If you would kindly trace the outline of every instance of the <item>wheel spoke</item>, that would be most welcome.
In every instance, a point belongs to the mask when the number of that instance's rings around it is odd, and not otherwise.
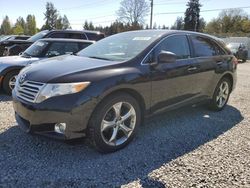
[[[221,97],[220,96],[219,102],[219,106],[222,106],[223,102],[223,98]]]
[[[228,95],[227,94],[223,94],[222,97],[223,99],[227,100]]]
[[[132,129],[123,124],[120,125],[120,130],[122,130],[126,137],[128,137],[130,132],[132,131]]]
[[[120,117],[121,112],[122,102],[118,102],[120,103],[115,103],[117,104],[113,105],[113,107],[115,111],[116,118],[119,119]]]
[[[110,143],[115,143],[118,131],[118,128],[120,127],[115,127],[114,126],[113,131],[111,138],[109,140]]]
[[[121,117],[121,121],[123,122],[133,115],[134,113],[133,114],[133,110],[131,107],[130,109],[125,115]]]
[[[115,125],[115,121],[109,121],[103,120],[102,123],[101,131],[105,131],[105,130],[114,126]]]

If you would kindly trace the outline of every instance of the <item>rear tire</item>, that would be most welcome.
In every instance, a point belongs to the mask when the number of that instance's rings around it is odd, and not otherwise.
[[[221,79],[217,85],[215,90],[213,96],[212,100],[210,101],[209,108],[214,111],[221,111],[226,106],[231,92],[232,84],[230,80],[227,78],[225,77]]]
[[[4,92],[8,95],[11,95],[12,93],[12,89],[13,89],[15,85],[16,77],[19,73],[19,71],[17,70],[13,71],[12,71],[8,73],[4,76],[3,83],[3,88]]]
[[[113,152],[123,148],[132,141],[136,133],[141,122],[141,111],[140,107],[138,103],[131,95],[124,93],[116,93],[116,94],[109,96],[101,101],[101,102],[94,111],[88,125],[88,136],[92,145],[94,145],[97,150],[103,153]]]

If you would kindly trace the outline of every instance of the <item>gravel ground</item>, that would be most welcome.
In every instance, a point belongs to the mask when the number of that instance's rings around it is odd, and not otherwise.
[[[146,121],[135,140],[126,148],[118,152],[104,155],[97,152],[81,141],[72,145],[38,136],[28,135],[20,130],[16,124],[10,98],[0,95],[0,187],[121,187],[227,187],[250,187],[250,95],[250,62],[239,65],[238,76],[238,86],[231,96],[229,103],[225,110],[217,113],[208,111],[205,107],[201,106],[190,108],[185,108],[163,114]]]

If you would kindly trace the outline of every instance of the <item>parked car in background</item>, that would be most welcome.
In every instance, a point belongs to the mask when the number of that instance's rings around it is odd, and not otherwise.
[[[30,38],[30,36],[24,35],[4,35],[6,36],[2,36],[0,39],[0,43],[1,41],[12,40],[26,40]]]
[[[104,152],[111,152],[125,147],[133,138],[139,129],[144,117],[163,111],[203,101],[209,101],[210,108],[216,111],[222,110],[226,105],[230,95],[235,86],[236,78],[237,59],[230,53],[220,41],[213,37],[199,33],[184,31],[158,30],[143,30],[120,33],[106,38],[84,49],[74,56],[65,56],[53,58],[30,66],[22,70],[17,79],[17,84],[12,94],[17,123],[27,132],[31,132],[63,139],[70,139],[87,136],[98,150]]]
[[[237,58],[240,60],[242,60],[242,62],[246,62],[246,61],[248,58],[248,50],[245,44],[241,43],[228,43],[227,46],[232,52],[236,57]]]
[[[49,38],[45,39],[41,39],[34,43],[21,54],[17,56],[0,57],[0,86],[4,91],[6,93],[10,95],[12,90],[15,85],[16,77],[22,68],[28,65],[37,61],[45,59],[56,56],[67,54],[74,54],[88,46],[94,43],[94,41],[85,40],[69,39],[54,39]]]
[[[77,30],[45,30],[38,33],[31,37],[27,40],[11,40],[0,42],[0,56],[4,55],[5,56],[17,55],[21,52],[22,52],[26,49],[32,44],[38,40],[44,38],[66,38],[75,39],[90,40],[97,41],[103,38],[104,38],[104,34],[97,31]]]

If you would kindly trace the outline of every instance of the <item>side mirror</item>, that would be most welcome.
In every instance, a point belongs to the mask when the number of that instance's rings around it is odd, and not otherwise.
[[[175,63],[177,58],[176,54],[168,51],[161,51],[158,56],[157,59],[157,60],[159,64],[164,63]]]

